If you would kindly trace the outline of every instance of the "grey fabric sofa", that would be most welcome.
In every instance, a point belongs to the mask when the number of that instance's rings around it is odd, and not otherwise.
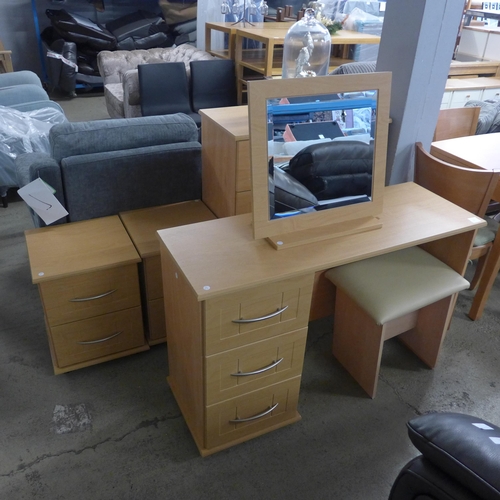
[[[188,44],[184,44],[176,47],[126,51],[121,50],[115,51],[102,51],[98,53],[97,62],[100,74],[103,79],[105,100],[109,115],[113,118],[131,118],[141,116],[139,84],[137,67],[141,64],[169,62],[184,62],[188,76],[190,76],[190,61],[214,59],[209,53]]]
[[[16,161],[16,167],[19,186],[23,186],[39,177],[56,190],[55,195],[70,214],[56,223],[71,222],[117,214],[122,211],[174,203],[201,198],[201,144],[197,142],[198,130],[193,120],[184,114],[132,118],[59,124],[52,127],[49,136],[51,154],[27,153],[19,156]],[[39,227],[46,225],[33,213],[34,226]]]

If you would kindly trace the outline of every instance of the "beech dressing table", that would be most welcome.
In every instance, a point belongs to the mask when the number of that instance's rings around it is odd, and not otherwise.
[[[251,214],[247,214],[159,231],[162,264],[163,282],[169,284],[164,291],[168,337],[169,374],[168,381],[201,454],[205,456],[294,422],[301,418],[297,410],[304,350],[315,273],[336,266],[404,248],[419,245],[460,273],[464,273],[471,244],[477,228],[486,225],[483,220],[413,183],[406,183],[385,188],[382,228],[276,251],[264,239],[253,239]],[[241,318],[268,318],[250,323],[233,323]]]

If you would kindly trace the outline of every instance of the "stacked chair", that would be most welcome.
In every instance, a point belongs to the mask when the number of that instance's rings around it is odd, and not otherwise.
[[[191,117],[200,128],[201,118],[197,111],[201,109],[230,106],[236,105],[236,91],[234,65],[234,61],[226,59],[214,59],[210,60],[199,60],[190,62],[190,80],[188,80],[185,65],[181,62],[146,64],[138,66],[142,116],[161,115],[182,112]]]

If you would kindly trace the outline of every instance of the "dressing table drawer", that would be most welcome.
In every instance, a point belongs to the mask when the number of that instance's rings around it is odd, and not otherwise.
[[[299,330],[240,348],[223,352],[207,358],[205,364],[207,387],[206,404],[210,405],[228,399],[236,397],[248,392],[301,375],[306,342],[307,327]]]
[[[232,349],[302,328],[307,327],[314,278],[312,274],[261,286],[228,295],[220,298],[207,300],[204,305],[205,319],[205,354],[209,356],[225,350]]]
[[[89,272],[84,274],[72,276],[44,282],[39,285],[46,315],[49,325],[53,326],[76,321],[87,318],[140,305],[140,298],[137,265],[133,264],[104,270]]]
[[[208,449],[247,438],[247,436],[256,435],[260,432],[266,432],[271,428],[278,427],[285,422],[289,423],[294,419],[299,421],[300,417],[297,413],[297,409],[301,377],[299,376],[278,384],[270,386],[260,390],[210,406],[206,409],[206,430],[205,445]]]

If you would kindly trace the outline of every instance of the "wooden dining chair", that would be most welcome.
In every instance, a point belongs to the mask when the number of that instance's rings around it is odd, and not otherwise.
[[[480,111],[481,107],[463,107],[461,108],[450,108],[440,110],[434,134],[433,141],[436,141],[466,136],[475,135],[478,123]]]
[[[482,177],[483,181],[479,182],[480,175],[476,169],[468,169],[447,163],[427,153],[422,147],[421,143],[417,143],[416,147],[415,170],[415,182],[484,219],[493,192],[496,187],[495,180],[485,191],[488,175]],[[470,261],[477,260],[476,269],[470,284],[470,290],[475,289],[480,281],[485,269],[486,262],[496,236],[498,225],[496,221],[488,217],[486,219],[488,226],[478,230],[471,250]],[[476,192],[474,192],[473,187],[464,185],[474,180]],[[482,199],[478,196],[481,192],[485,193],[486,198]],[[452,183],[447,180],[453,176],[457,180]],[[492,171],[482,171],[487,172],[490,176]],[[465,197],[465,193],[470,194]]]
[[[371,398],[375,397],[384,341],[396,336],[428,366],[432,368],[436,365],[441,346],[450,320],[449,312],[453,307],[458,292],[467,288],[469,284],[461,275],[443,262],[421,248],[413,247],[327,270],[325,275],[336,287],[333,341],[332,350],[334,355]],[[440,161],[426,153],[420,143],[416,145],[415,182],[477,215],[484,215],[488,203],[500,177],[500,172],[463,168]]]

